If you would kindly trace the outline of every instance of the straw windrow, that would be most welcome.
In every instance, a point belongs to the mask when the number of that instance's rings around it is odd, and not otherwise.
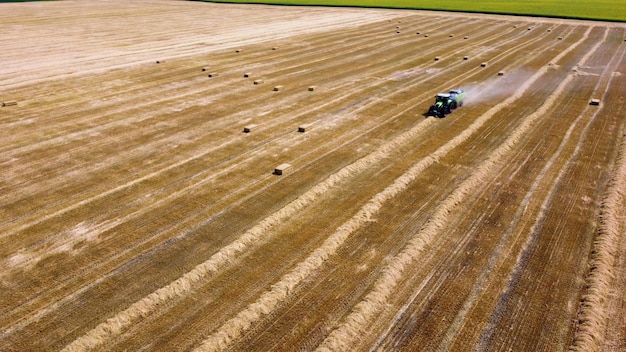
[[[466,180],[447,198],[440,204],[435,212],[422,229],[416,233],[402,251],[395,257],[390,262],[365,298],[357,304],[341,326],[332,332],[328,336],[318,348],[318,351],[344,351],[350,349],[363,334],[386,305],[388,301],[404,274],[407,267],[412,264],[432,241],[447,225],[449,216],[453,211],[475,188],[480,186],[497,168],[497,164],[504,161],[507,155],[533,125],[551,108],[573,79],[573,75],[568,75],[538,110],[526,117],[524,121],[503,144],[496,149],[471,177]],[[538,79],[548,70],[544,67],[533,75],[514,95],[505,100],[502,104],[493,108],[485,115],[494,114],[517,99]],[[587,38],[591,30],[591,27],[579,41],[556,57],[555,61],[564,56]],[[475,126],[471,126],[463,132],[471,131]]]

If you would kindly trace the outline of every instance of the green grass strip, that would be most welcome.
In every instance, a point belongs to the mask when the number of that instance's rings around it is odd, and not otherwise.
[[[258,4],[295,5],[338,6],[378,8],[411,9],[482,13],[514,15],[535,16],[559,18],[580,19],[626,22],[626,0],[516,0],[484,0],[478,1],[456,0],[442,0],[438,1],[428,0],[262,0],[258,1],[252,0],[194,0],[197,1]]]

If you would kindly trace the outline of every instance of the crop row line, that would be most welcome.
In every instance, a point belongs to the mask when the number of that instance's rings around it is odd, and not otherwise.
[[[412,167],[383,191],[372,198],[349,220],[341,226],[318,248],[308,257],[262,295],[259,299],[226,323],[202,343],[197,351],[208,351],[225,349],[246,330],[250,327],[251,323],[269,312],[281,301],[287,297],[297,284],[314,273],[318,268],[322,266],[325,260],[336,252],[339,246],[343,244],[350,234],[367,222],[383,207],[384,203],[404,190],[419,174],[466,140],[497,112],[514,100],[518,99],[525,90],[547,70],[544,69],[519,89],[517,94],[494,107],[487,113],[478,118],[471,126],[449,142],[423,159]],[[349,348],[349,342],[338,349],[346,351],[342,347]]]
[[[624,241],[622,219],[624,219],[624,206],[626,195],[626,135],[625,133],[618,150],[618,154],[608,186],[601,203],[599,218],[599,227],[592,246],[588,272],[585,281],[585,290],[581,298],[576,328],[572,343],[569,348],[569,352],[599,351],[605,339],[605,328],[608,321],[607,300],[608,293],[614,288],[619,243]],[[607,85],[607,91],[610,90],[615,76],[611,76]],[[622,46],[620,60],[623,60],[624,50]]]
[[[111,330],[105,326],[101,326],[97,329],[100,329],[100,331],[97,335],[106,334],[104,335],[108,334],[107,330]],[[198,277],[196,271],[195,273],[194,271],[192,276],[190,271],[190,276],[185,279],[188,279]],[[230,254],[226,257],[229,258],[232,256],[232,252],[233,250],[237,251],[235,249],[231,249],[225,252]],[[201,266],[196,267],[200,270],[202,268],[201,272],[205,272],[208,270],[207,269]],[[114,323],[113,324],[111,320],[107,322],[109,322],[111,326],[115,325],[119,326],[120,325]],[[222,257],[215,257],[216,259],[220,258]],[[75,342],[77,343],[80,341],[76,340]],[[71,345],[76,346],[74,343]],[[289,206],[288,206],[284,208],[289,208]],[[171,290],[174,287],[170,287]],[[163,291],[162,291],[158,293],[163,293]],[[151,297],[151,299],[153,298],[157,298],[155,297]],[[146,304],[146,301],[142,302]],[[131,310],[129,308],[127,311]],[[275,221],[271,221],[272,223]],[[177,282],[174,283],[178,284]],[[224,248],[227,249],[227,247]],[[295,208],[298,209],[300,208]],[[137,307],[132,307],[135,308]],[[98,339],[93,339],[96,340]]]
[[[417,232],[401,252],[393,258],[385,268],[369,293],[353,309],[340,326],[330,333],[318,348],[318,351],[341,351],[353,346],[355,341],[368,327],[387,303],[406,270],[430,244],[435,236],[443,230],[448,223],[447,219],[452,212],[475,188],[479,187],[505,157],[544,113],[550,109],[572,78],[568,75],[538,110],[526,117],[520,126],[478,167],[476,171],[439,205],[424,227]],[[532,76],[510,97],[477,119],[474,124],[450,142],[459,143],[467,139],[495,114],[521,97],[526,90],[536,81],[547,72],[547,68],[543,67]],[[557,55],[555,62],[584,41],[591,31],[590,27],[583,37],[576,43],[566,50]]]
[[[64,300],[58,301],[57,302],[54,306],[56,306],[62,302],[62,301],[66,301],[65,298]],[[412,102],[408,102],[404,105],[409,105],[410,107],[411,103]],[[417,97],[416,99],[422,99],[425,97],[419,96],[421,97]],[[409,88],[406,88],[406,90],[411,89],[411,87],[407,87]],[[40,314],[37,314],[38,317],[40,317]],[[396,117],[400,115],[395,115]],[[407,109],[405,108],[404,108],[405,110]],[[22,325],[24,324],[19,324]]]

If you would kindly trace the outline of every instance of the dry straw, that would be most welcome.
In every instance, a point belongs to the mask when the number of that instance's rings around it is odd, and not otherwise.
[[[260,298],[227,322],[204,341],[197,351],[218,351],[227,349],[250,328],[252,324],[271,312],[295,290],[297,284],[317,271],[329,257],[333,255],[349,236],[369,221],[380,211],[386,202],[402,192],[427,168],[468,139],[499,111],[505,108],[520,97],[547,69],[543,68],[521,86],[515,94],[480,117],[466,130],[436,151],[421,160],[384,190],[371,199],[349,220],[342,225],[319,247],[308,257],[268,290]],[[447,224],[447,218],[452,210],[474,189],[481,184],[493,169],[494,163],[502,158],[531,126],[555,103],[557,97],[552,97],[544,105],[516,135],[510,138],[509,144],[504,144],[494,153],[493,160],[487,160],[479,171],[468,180],[438,208],[438,212],[429,221],[419,234],[413,237],[409,244],[389,265],[375,285],[375,289],[359,304],[340,328],[332,332],[318,349],[341,351],[349,350],[382,308],[403,276],[404,268],[411,263],[436,234]],[[568,81],[561,84],[561,90],[568,85]]]
[[[368,222],[381,209],[385,202],[403,191],[418,174],[438,160],[430,156],[423,159],[406,174],[401,177],[383,191],[372,198],[349,220],[342,225],[315,250],[311,255],[301,262],[270,289],[262,294],[260,298],[227,322],[204,341],[197,351],[214,351],[226,349],[257,321],[271,312],[293,292],[298,284],[315,273],[339,248],[352,233]],[[414,140],[424,129],[428,125],[432,124],[432,120],[427,120],[382,146],[376,151],[352,164],[345,171],[352,174],[366,166],[381,160],[400,147]]]
[[[610,293],[614,287],[614,271],[616,263],[617,251],[620,242],[624,240],[620,219],[624,217],[623,205],[626,200],[626,141],[622,141],[616,167],[605,197],[601,205],[600,224],[597,237],[593,244],[592,255],[589,265],[589,271],[586,281],[586,290],[581,299],[579,311],[578,325],[573,343],[569,350],[573,352],[592,351],[597,351],[601,349],[605,334],[608,318],[607,303]]]
[[[245,233],[235,241],[224,247],[209,259],[178,279],[148,295],[94,328],[65,347],[63,351],[83,351],[93,349],[104,344],[109,340],[121,333],[137,322],[151,315],[161,307],[165,306],[166,302],[186,296],[195,288],[204,284],[209,277],[233,262],[237,256],[271,238],[273,228],[283,222],[296,215],[304,208],[318,199],[340,182],[366,169],[372,164],[385,158],[402,145],[408,143],[421,133],[424,128],[431,124],[433,120],[426,120],[390,142],[383,145],[376,151],[343,168],[290,203],[265,219]]]
[[[593,244],[592,255],[589,265],[589,271],[586,281],[586,291],[581,299],[578,323],[573,344],[569,350],[574,352],[591,351],[599,351],[604,338],[607,321],[607,298],[614,286],[614,270],[616,263],[617,250],[620,242],[624,240],[620,219],[624,218],[624,209],[623,205],[626,200],[626,138],[621,144],[615,170],[608,187],[607,194],[601,203],[600,224],[598,234]]]
[[[581,298],[576,329],[573,342],[569,349],[570,352],[597,351],[601,350],[605,336],[608,319],[607,302],[611,291],[615,289],[614,272],[617,262],[619,244],[625,240],[622,222],[626,215],[624,207],[626,200],[626,134],[620,146],[612,177],[608,185],[607,190],[601,204],[598,233],[592,245],[591,257],[589,263],[589,271],[585,280],[586,290]],[[608,35],[605,31],[605,40]]]
[[[510,138],[497,149],[490,156],[478,169],[438,206],[436,211],[419,232],[415,234],[399,254],[393,258],[374,285],[373,289],[358,303],[342,325],[330,334],[317,350],[324,351],[341,351],[353,346],[356,340],[371,324],[386,305],[394,290],[405,274],[405,269],[412,264],[432,241],[446,227],[450,216],[458,205],[462,203],[471,192],[485,182],[495,168],[494,165],[502,159],[521,138],[531,125],[537,121],[539,117],[526,120]],[[481,128],[484,123],[521,96],[546,70],[542,70],[526,82],[516,94],[490,110],[478,119],[456,139],[440,148],[436,153],[445,148],[455,147],[467,139]]]
[[[448,222],[449,215],[471,192],[488,178],[496,163],[501,162],[514,145],[523,139],[523,135],[548,111],[571,80],[573,76],[568,76],[540,109],[528,117],[502,145],[498,147],[470,178],[465,181],[447,198],[442,202],[433,215],[419,232],[413,236],[405,248],[391,260],[371,290],[362,301],[357,304],[344,322],[335,330],[331,332],[318,348],[318,351],[344,351],[354,347],[357,342],[387,304],[395,288],[404,274],[406,267],[413,263],[431,242],[445,227]],[[460,135],[432,154],[436,154],[458,139],[458,144],[465,140],[496,113],[505,108],[520,97],[532,84],[547,72],[547,68],[543,68],[538,71],[517,90],[515,94],[496,106],[480,117],[467,129]],[[589,36],[590,28],[581,40],[557,56],[556,61],[564,56],[585,40]]]
[[[213,256],[176,280],[141,299],[94,328],[65,347],[63,351],[83,351],[93,349],[104,344],[113,337],[118,335],[139,321],[151,315],[168,302],[186,296],[195,288],[204,284],[208,278],[229,265],[244,252],[271,238],[272,231],[276,226],[292,217],[331,189],[337,184],[365,169],[370,165],[386,157],[400,145],[409,142],[434,120],[429,119],[384,145],[376,151],[335,173],[284,207],[263,220],[230,244],[224,247]],[[423,159],[392,185],[368,202],[355,217],[345,224],[306,260],[300,264],[282,280],[256,302],[224,325],[221,329],[202,345],[222,346],[236,338],[263,314],[271,311],[272,300],[280,301],[288,293],[293,286],[294,277],[303,277],[302,271],[310,271],[310,264],[318,265],[330,255],[326,251],[340,245],[342,236],[345,236],[355,223],[365,223],[376,210],[376,205],[404,189],[409,182],[426,167],[437,161],[436,153]],[[440,149],[440,153],[451,147],[451,143],[459,144],[468,137],[466,131]],[[487,113],[474,123],[486,120]],[[342,334],[342,330],[335,330],[335,335]],[[561,55],[567,54],[570,50],[564,50]],[[216,341],[213,345],[209,341]]]

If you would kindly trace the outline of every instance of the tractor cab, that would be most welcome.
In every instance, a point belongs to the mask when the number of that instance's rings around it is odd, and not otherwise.
[[[441,93],[437,94],[435,98],[435,102],[430,108],[428,114],[434,116],[445,117],[445,115],[450,113],[458,107],[463,106],[463,101],[465,97],[465,92],[461,89],[453,89],[446,93]]]
[[[434,116],[444,117],[446,113],[450,113],[450,109],[449,109],[451,101],[451,97],[449,93],[438,93],[435,98],[435,102],[430,108],[428,114]]]
[[[452,94],[446,93],[440,93],[438,94],[437,94],[435,103],[444,103],[444,104],[450,99],[451,95]]]

